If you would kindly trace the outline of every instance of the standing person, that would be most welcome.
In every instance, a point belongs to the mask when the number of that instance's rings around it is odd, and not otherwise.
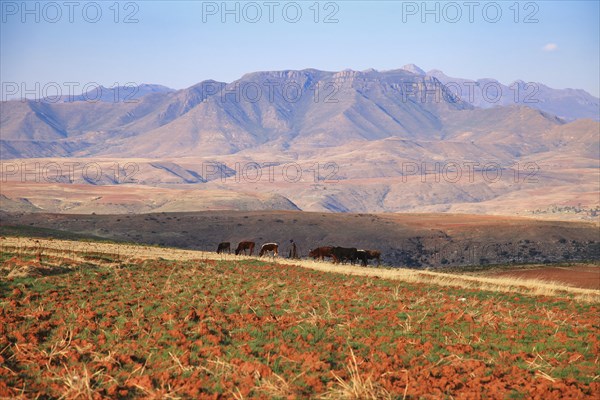
[[[298,258],[297,253],[297,247],[293,239],[291,239],[290,242],[289,258],[294,259]]]

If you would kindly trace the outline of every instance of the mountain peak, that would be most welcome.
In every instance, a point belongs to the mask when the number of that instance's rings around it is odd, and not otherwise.
[[[421,68],[414,64],[407,64],[402,67],[403,70],[422,76],[426,75],[425,71],[421,69]]]

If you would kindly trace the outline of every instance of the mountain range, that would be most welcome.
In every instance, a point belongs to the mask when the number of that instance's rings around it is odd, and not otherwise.
[[[141,85],[133,96],[130,87],[105,89],[95,102],[96,92],[60,101],[9,101],[0,103],[0,158],[9,164],[65,162],[96,163],[104,172],[94,179],[80,175],[71,180],[64,178],[38,186],[27,184],[18,173],[4,176],[0,208],[51,210],[59,212],[110,212],[191,211],[199,209],[263,209],[270,208],[352,212],[438,211],[525,214],[564,207],[595,208],[598,203],[598,163],[600,159],[598,99],[581,90],[551,89],[535,83],[535,103],[514,100],[516,87],[532,99],[531,85],[520,82],[506,86],[494,80],[470,81],[450,78],[438,71],[425,72],[413,64],[392,71],[322,71],[314,69],[249,73],[230,83],[207,80],[180,91],[157,85]],[[136,164],[135,180],[124,182],[107,173],[113,164]],[[248,179],[237,166],[258,165],[265,173],[262,180]],[[302,172],[299,180],[280,179],[291,163]],[[486,86],[486,94],[469,96],[457,91]],[[490,166],[505,173],[498,179],[484,179]],[[493,89],[511,94],[490,103]],[[206,164],[217,163],[219,174],[207,173]],[[89,191],[89,185],[107,185],[106,189]],[[460,171],[449,172],[446,167],[459,165]],[[229,191],[234,201],[224,201]],[[268,171],[278,174],[275,180]]]
[[[317,148],[336,146],[352,141],[366,142],[394,137],[409,140],[476,140],[482,135],[519,135],[518,131],[546,129],[579,118],[599,119],[599,100],[581,90],[556,90],[537,83],[536,103],[515,100],[509,87],[492,80],[479,80],[468,87],[467,80],[450,78],[439,71],[424,72],[413,64],[401,69],[381,72],[375,70],[330,72],[314,70],[264,72],[250,73],[231,83],[204,81],[186,89],[176,91],[159,85],[140,85],[134,96],[131,87],[112,88],[86,94],[59,102],[26,100],[2,102],[0,154],[2,159],[55,156],[104,156],[125,157],[206,156],[230,154],[267,145],[281,151],[298,148],[301,152]],[[491,96],[473,88],[487,85],[493,90],[504,92],[497,104],[487,101]],[[475,92],[471,99],[467,87]]]

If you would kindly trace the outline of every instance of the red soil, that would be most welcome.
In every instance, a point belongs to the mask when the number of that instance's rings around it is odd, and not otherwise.
[[[590,265],[578,265],[576,266],[566,266],[544,267],[529,269],[499,272],[492,275],[497,276],[505,276],[516,277],[526,279],[536,279],[566,283],[571,286],[583,288],[600,290],[600,266]]]

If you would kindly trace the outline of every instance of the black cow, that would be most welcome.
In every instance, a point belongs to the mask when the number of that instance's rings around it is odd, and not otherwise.
[[[363,266],[367,266],[368,264],[368,260],[374,259],[377,260],[377,264],[379,267],[380,263],[380,258],[381,254],[380,251],[374,250],[357,250],[356,257],[357,260],[361,262]]]
[[[355,255],[357,261],[360,261],[363,266],[367,266],[369,255],[367,250],[363,250],[359,249],[360,250],[357,250]]]
[[[218,254],[227,252],[230,253],[231,253],[230,242],[222,242],[218,244],[217,252]]]
[[[356,259],[356,254],[357,250],[356,248],[352,248],[334,247],[331,252],[333,259],[333,263],[343,263],[348,260],[353,264]]]

